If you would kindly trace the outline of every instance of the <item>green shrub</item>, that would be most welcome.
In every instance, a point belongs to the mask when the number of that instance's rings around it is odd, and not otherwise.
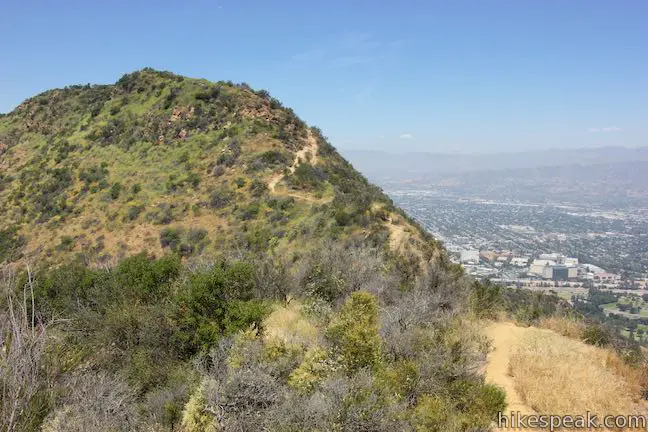
[[[223,165],[229,167],[233,166],[241,153],[241,147],[237,139],[232,139],[230,143],[226,147],[217,158],[217,165]]]
[[[111,187],[109,193],[110,199],[115,200],[119,198],[121,191],[121,184],[119,183],[114,183]]]
[[[262,322],[268,314],[270,310],[269,305],[262,301],[256,300],[249,300],[245,301],[235,300],[228,303],[222,326],[222,332],[227,335],[234,334],[242,329],[246,329],[253,325],[258,329],[262,330]]]
[[[79,179],[84,182],[86,191],[90,189],[91,185],[96,185],[103,184],[102,182],[107,178],[108,174],[107,163],[103,163],[100,165],[91,166],[87,168],[80,171],[79,175]]]
[[[342,363],[350,373],[364,367],[371,368],[377,366],[381,358],[382,348],[382,340],[379,333],[378,322],[378,303],[376,298],[368,292],[359,291],[353,293],[346,301],[338,315],[327,329],[326,336],[340,355]]]
[[[193,204],[191,208],[194,216],[199,216],[202,214],[202,210],[200,205],[198,204]]]
[[[200,228],[193,228],[188,231],[187,236],[187,240],[192,244],[197,244],[207,237],[208,232],[204,229]]]
[[[132,221],[136,220],[145,207],[142,205],[132,205],[127,208],[126,215],[125,219],[128,221]]]
[[[612,336],[608,330],[597,324],[588,324],[584,329],[582,338],[585,343],[596,346],[603,347],[610,345],[612,340]]]
[[[420,365],[413,359],[400,359],[387,364],[380,370],[378,376],[384,386],[400,400],[411,400],[416,396],[420,373],[419,371]]]
[[[483,384],[478,386],[473,395],[467,403],[469,407],[468,411],[471,417],[468,426],[472,427],[480,424],[487,428],[491,423],[496,420],[498,413],[504,412],[507,406],[506,399],[506,394],[504,390],[492,384]]]
[[[483,281],[485,282],[474,281],[470,299],[471,308],[478,318],[488,318],[492,319],[497,317],[498,312],[503,309],[503,301],[502,290],[500,286],[494,284],[489,280]]]
[[[275,198],[273,197],[267,201],[267,205],[271,208],[275,210],[280,210],[284,211],[289,210],[295,206],[295,197]]]
[[[245,207],[241,209],[241,213],[240,215],[241,219],[246,221],[249,220],[254,219],[258,216],[260,209],[260,204],[257,202],[252,202]]]
[[[21,183],[27,187],[27,191],[31,194],[30,198],[33,208],[32,214],[39,217],[37,221],[44,222],[55,216],[59,216],[63,217],[71,213],[72,209],[68,203],[66,191],[73,183],[71,171],[66,167],[61,168],[48,168],[42,171],[37,171],[26,170],[22,171],[20,175]]]
[[[200,185],[201,179],[199,174],[195,173],[189,173],[186,180],[195,190]]]
[[[19,235],[17,227],[12,227],[4,230],[0,230],[0,262],[6,261],[11,262],[19,259],[21,255],[21,251],[26,244],[26,240],[23,236]]]
[[[157,208],[146,214],[146,219],[155,224],[161,225],[165,225],[171,223],[175,219],[173,213],[171,205],[165,203],[159,204]]]
[[[254,289],[256,284],[254,267],[250,263],[239,261],[229,266],[226,270],[224,276],[224,283],[227,296],[231,299],[243,300],[247,300],[251,299],[254,293]]]
[[[68,252],[72,250],[75,244],[75,243],[74,239],[70,236],[64,236],[62,238],[61,236],[60,244],[57,246],[57,250],[62,251],[66,251]]]
[[[271,230],[266,226],[262,226],[256,228],[245,236],[245,239],[249,248],[255,252],[260,252],[268,250],[272,246],[273,234]]]
[[[287,153],[276,150],[268,150],[261,155],[260,158],[265,164],[274,165],[287,165],[291,163],[291,158]]]
[[[219,95],[221,94],[221,90],[220,86],[214,86],[204,91],[198,92],[195,96],[196,100],[208,102],[218,99]]]
[[[318,262],[311,270],[306,279],[306,288],[309,295],[326,301],[331,302],[341,297],[347,290],[347,283],[337,272],[326,269]]]
[[[411,418],[412,425],[416,431],[435,432],[454,432],[460,430],[457,421],[456,414],[453,410],[452,404],[447,400],[438,396],[424,395],[419,400],[412,413]]]
[[[168,179],[166,183],[166,190],[169,192],[174,192],[183,187],[184,187],[185,181],[184,179],[178,179],[178,176],[175,174],[171,174]]]
[[[235,180],[236,187],[241,188],[245,186],[246,182],[245,178],[239,177]]]
[[[214,417],[206,410],[207,402],[204,393],[204,386],[201,385],[191,396],[183,411],[182,418],[182,429],[188,432],[214,432],[216,429],[214,422]]]
[[[250,190],[252,194],[253,197],[257,197],[257,198],[263,195],[268,189],[267,185],[262,181],[258,179],[254,179],[251,184],[250,186]]]
[[[307,163],[301,163],[295,170],[290,179],[291,184],[297,188],[309,190],[316,189],[322,186],[323,182],[327,180],[327,174],[318,167],[314,167]]]
[[[309,393],[329,374],[334,370],[334,365],[332,365],[328,358],[328,354],[322,347],[314,347],[307,352],[302,362],[291,374],[288,379],[288,385],[302,393]]]
[[[250,165],[250,171],[257,171],[262,170],[268,168],[273,168],[277,166],[286,166],[290,165],[291,161],[291,157],[285,152],[280,151],[276,150],[269,150],[264,152],[255,158]]]
[[[181,242],[177,247],[177,252],[180,256],[185,257],[187,257],[193,254],[196,250],[195,245],[189,243]]]
[[[343,208],[338,208],[334,214],[334,219],[338,226],[348,226],[352,225],[355,218],[355,213],[349,212]]]
[[[101,314],[114,301],[116,292],[115,286],[108,273],[90,269],[78,262],[74,262],[52,270],[40,272],[36,278],[37,282],[34,289],[36,302],[40,305],[40,310],[48,319],[58,316],[75,317],[82,311],[94,311]],[[90,323],[84,320],[84,324],[91,328],[97,324],[96,322]],[[92,319],[93,313],[87,313],[86,319]]]
[[[114,271],[116,281],[131,298],[149,299],[156,298],[163,293],[166,283],[179,275],[181,267],[180,259],[174,255],[168,255],[157,260],[148,257],[144,252],[137,255],[127,258],[120,262]]]
[[[209,200],[210,207],[214,209],[221,209],[229,205],[233,198],[232,192],[225,188],[221,188],[211,192]]]
[[[497,418],[497,414],[506,410],[506,396],[504,391],[495,385],[482,383],[460,379],[453,382],[449,385],[450,395],[450,400],[454,406],[464,430],[471,428],[488,428]]]
[[[160,243],[162,247],[167,247],[174,251],[177,249],[181,241],[183,232],[181,228],[166,228],[160,231]]]
[[[542,318],[567,313],[571,308],[567,302],[561,299],[554,293],[547,293],[532,291],[527,289],[509,288],[502,289],[502,294],[504,301],[504,310],[519,321],[528,324],[536,322]]]

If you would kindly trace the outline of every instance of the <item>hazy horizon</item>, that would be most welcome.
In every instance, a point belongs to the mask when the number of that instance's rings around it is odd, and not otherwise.
[[[562,148],[545,148],[517,150],[513,149],[509,150],[501,150],[495,149],[491,151],[485,150],[468,152],[454,151],[451,149],[436,151],[434,147],[424,150],[416,150],[396,148],[392,149],[364,148],[358,148],[341,146],[337,146],[338,150],[345,152],[371,152],[397,155],[418,154],[416,153],[435,155],[462,156],[491,156],[501,154],[515,154],[558,151],[592,151],[608,149],[620,149],[631,150],[648,149],[648,145],[629,146],[619,145],[607,145],[603,146],[584,147]]]

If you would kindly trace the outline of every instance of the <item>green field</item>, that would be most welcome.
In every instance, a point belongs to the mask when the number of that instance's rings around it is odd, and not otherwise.
[[[618,302],[610,303],[601,305],[602,309],[607,313],[613,313],[625,316],[629,318],[633,318],[637,319],[639,318],[648,317],[648,304],[641,299],[641,297],[631,296],[623,296],[619,298]],[[619,304],[631,305],[632,306],[639,309],[637,313],[633,313],[630,311],[623,311],[619,309]]]

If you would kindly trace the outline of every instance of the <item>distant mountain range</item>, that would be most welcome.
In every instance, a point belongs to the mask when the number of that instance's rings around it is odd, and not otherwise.
[[[433,177],[437,174],[458,174],[476,171],[547,167],[573,165],[591,165],[609,163],[648,161],[648,147],[631,148],[621,147],[602,147],[598,148],[568,149],[564,150],[557,149],[509,153],[481,154],[441,154],[421,152],[403,153],[393,153],[369,150],[341,150],[344,156],[362,173],[374,179],[407,179],[423,177]]]

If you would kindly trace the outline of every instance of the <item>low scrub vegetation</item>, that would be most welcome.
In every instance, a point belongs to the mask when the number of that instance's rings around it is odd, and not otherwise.
[[[0,263],[7,261],[11,262],[14,261],[20,257],[21,251],[26,243],[26,239],[18,233],[16,226],[5,230],[0,230]]]
[[[496,287],[476,285],[449,263],[439,245],[392,205],[391,201],[339,155],[317,128],[311,128],[265,91],[254,92],[248,85],[190,79],[169,73],[146,69],[127,75],[111,86],[74,86],[42,93],[0,119],[0,128],[9,146],[6,173],[1,173],[0,198],[6,218],[0,221],[0,264],[13,260],[12,268],[25,269],[23,251],[30,240],[30,259],[43,262],[33,271],[5,274],[0,303],[1,385],[26,390],[2,393],[2,430],[91,431],[171,430],[372,431],[416,430],[445,431],[487,430],[495,414],[504,407],[504,395],[480,375],[489,345],[471,319],[495,317],[509,306]],[[406,253],[392,247],[388,225],[395,217],[409,239]],[[533,321],[555,306],[532,300],[523,314]],[[296,155],[313,138],[317,144],[317,154],[293,166]],[[147,246],[159,256],[136,253]],[[281,175],[288,188],[275,186]]]
[[[438,430],[451,431],[486,430],[497,412],[505,407],[503,392],[483,382],[480,372],[488,348],[482,335],[464,317],[469,308],[470,281],[435,265],[404,290],[397,289],[403,276],[380,249],[325,244],[292,263],[261,255],[193,261],[184,266],[176,254],[156,259],[142,254],[126,259],[111,269],[94,269],[77,262],[54,269],[41,269],[4,281],[1,322],[35,337],[43,354],[18,360],[4,359],[0,367],[22,368],[13,375],[38,383],[31,391],[0,400],[3,411],[19,405],[11,430],[31,430],[32,425],[47,431],[82,430],[242,430]],[[180,241],[202,241],[203,231],[179,231]],[[33,291],[33,302],[14,301]],[[52,380],[29,378],[31,373],[48,375]],[[164,233],[165,242],[175,237],[171,231]],[[20,314],[9,313],[21,304]],[[17,325],[10,316],[20,317]]]

